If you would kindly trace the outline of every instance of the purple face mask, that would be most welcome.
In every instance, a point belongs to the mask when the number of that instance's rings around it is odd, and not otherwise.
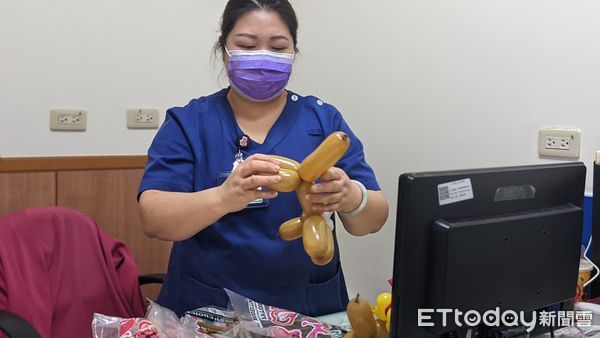
[[[277,53],[265,50],[251,51],[238,50],[230,51],[225,49],[230,58],[227,66],[228,76],[232,87],[241,95],[248,99],[255,101],[268,101],[273,99],[282,93],[288,83],[292,70],[294,54],[281,53]]]

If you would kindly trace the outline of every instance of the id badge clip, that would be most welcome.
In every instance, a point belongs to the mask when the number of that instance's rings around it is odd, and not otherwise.
[[[234,157],[234,161],[230,172],[217,172],[217,185],[222,185],[229,176],[237,167],[240,164],[244,161],[242,150],[246,150],[249,145],[251,140],[248,136],[244,134],[236,140],[237,151]],[[269,200],[263,199],[256,199],[248,204],[245,208],[266,208],[269,204]],[[262,190],[262,187],[257,189]]]

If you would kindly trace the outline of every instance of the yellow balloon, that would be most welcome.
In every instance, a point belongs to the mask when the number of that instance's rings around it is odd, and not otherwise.
[[[391,309],[387,312],[386,319],[386,327],[389,333],[390,330],[391,314]]]
[[[389,304],[391,304],[392,297],[391,293],[387,292],[378,295],[373,311],[377,318],[384,321],[386,320],[386,315],[385,311]]]

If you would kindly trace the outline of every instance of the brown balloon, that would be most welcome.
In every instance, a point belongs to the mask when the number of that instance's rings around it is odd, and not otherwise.
[[[389,334],[384,321],[375,319],[371,310],[371,304],[364,298],[358,295],[356,297],[349,301],[347,308],[347,313],[351,326],[352,330],[347,333],[343,338],[388,338]]]
[[[296,160],[290,159],[286,157],[275,155],[271,155],[269,156],[275,159],[279,162],[279,164],[280,168],[294,171],[298,172],[297,171],[300,165]]]
[[[324,218],[320,215],[311,215],[303,222],[303,235],[302,233],[304,248],[308,255],[312,258],[321,259],[326,255],[327,249],[327,232],[330,232]]]
[[[297,172],[292,170],[284,169],[279,169],[279,175],[281,179],[278,183],[267,186],[270,190],[281,192],[289,192],[293,191],[297,189],[301,182],[300,178]]]
[[[371,305],[368,300],[358,294],[356,297],[350,300],[347,306],[347,314],[355,337],[372,338],[377,334],[377,327],[375,319],[373,315]]]
[[[298,217],[287,221],[282,224],[279,229],[279,236],[286,241],[290,241],[298,239],[302,237],[303,231],[303,226],[304,220],[300,217]]]
[[[346,333],[343,338],[356,338],[353,331],[349,331],[351,332]]]
[[[311,187],[314,184],[311,182],[301,181],[300,185],[299,186],[296,191],[298,200],[303,211],[306,215],[312,215],[319,214],[310,209],[310,204],[306,197],[309,192]]]
[[[304,181],[313,182],[330,168],[335,165],[344,154],[348,148],[350,143],[350,139],[346,133],[340,132],[335,132],[329,136],[320,144],[318,148],[309,155],[300,165],[298,172],[300,176]]]
[[[337,131],[331,134],[310,154],[300,163],[288,158],[276,155],[270,155],[279,162],[281,182],[267,187],[272,190],[280,192],[289,192],[296,190],[297,196],[304,214],[299,218],[294,218],[283,223],[279,229],[279,235],[285,240],[294,240],[302,237],[304,248],[314,264],[319,265],[325,265],[333,259],[335,252],[335,245],[332,233],[322,215],[311,210],[309,202],[306,198],[315,180],[322,175],[339,161],[349,147],[350,139],[346,133]]]
[[[327,237],[326,242],[327,248],[324,255],[320,257],[311,257],[311,259],[315,265],[324,265],[328,263],[333,259],[335,251],[335,246],[333,238],[333,232],[328,229],[329,230],[325,232]]]
[[[386,327],[386,323],[384,321],[377,319],[376,322],[376,333],[374,337],[375,338],[385,338],[389,337],[389,333]]]

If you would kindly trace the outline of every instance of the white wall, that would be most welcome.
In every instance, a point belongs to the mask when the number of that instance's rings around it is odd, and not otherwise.
[[[397,181],[400,172],[538,163],[537,146],[537,129],[544,126],[566,126],[582,128],[582,160],[590,164],[594,150],[600,149],[600,2],[593,0],[568,1],[558,0],[436,0],[324,1],[294,0],[301,24],[299,56],[291,89],[303,94],[315,94],[338,107],[365,144],[368,159],[375,169],[392,208],[387,226],[378,234],[358,239],[341,234],[344,268],[351,292],[359,291],[373,300],[378,292],[389,289],[386,280],[391,276]],[[224,0],[128,0],[83,1],[79,0],[29,1],[11,0],[0,4],[0,156],[115,154],[144,154],[155,131],[130,131],[125,128],[125,108],[133,106],[154,106],[163,109],[187,103],[190,98],[213,92],[225,82],[217,80],[221,66],[211,63],[211,48],[217,36],[218,23]],[[85,107],[88,111],[88,131],[84,133],[51,133],[48,129],[48,110],[53,107]]]

